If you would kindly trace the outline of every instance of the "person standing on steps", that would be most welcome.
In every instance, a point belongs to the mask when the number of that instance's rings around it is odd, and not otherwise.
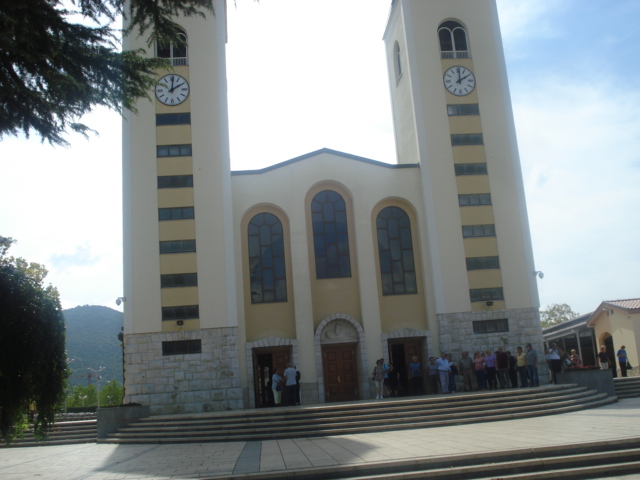
[[[501,389],[506,389],[508,386],[509,360],[509,355],[504,351],[503,347],[499,347],[496,356],[496,364],[497,374],[499,385]]]
[[[285,395],[284,406],[290,406],[295,405],[296,379],[296,370],[293,364],[289,363],[284,373],[285,381]]]
[[[450,364],[444,352],[442,352],[440,357],[436,361],[439,378],[440,382],[441,392],[444,394],[450,393],[449,388],[449,380]]]
[[[600,352],[598,354],[598,358],[600,365],[601,369],[605,370],[609,369],[609,357],[606,350],[606,346],[602,345],[600,348]]]
[[[273,393],[274,403],[277,407],[281,405],[282,391],[282,385],[283,379],[281,375],[281,369],[276,369],[272,377],[271,387]]]
[[[295,397],[295,401],[296,399],[295,405],[301,405],[300,386],[301,373],[297,370],[297,366],[293,365],[296,370],[296,382]]]
[[[625,347],[626,349],[625,345],[622,345],[620,350],[618,350],[617,355],[617,356],[621,371],[621,376],[623,377],[627,377],[628,363],[627,353]]]
[[[476,391],[478,388],[476,377],[474,373],[474,362],[469,355],[467,351],[462,351],[462,357],[458,365],[459,371],[463,378],[464,391]]]
[[[531,387],[539,387],[538,364],[538,356],[536,350],[532,348],[531,343],[526,343],[526,353],[525,355],[529,385]]]
[[[422,368],[417,356],[413,356],[409,365],[410,377],[412,388],[412,395],[421,395],[424,393],[423,388],[423,379]]]
[[[375,383],[376,399],[384,399],[384,381],[385,373],[384,362],[383,358],[377,360],[376,364],[373,371],[373,379]]]

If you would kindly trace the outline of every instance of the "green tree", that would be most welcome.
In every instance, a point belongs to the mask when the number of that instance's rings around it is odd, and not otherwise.
[[[72,390],[70,395],[67,398],[67,407],[97,406],[97,391],[95,385],[91,384],[92,385],[84,386],[76,385]]]
[[[116,380],[111,380],[108,384],[101,388],[100,393],[100,406],[117,405],[121,405],[124,395],[124,390],[123,386],[119,384]]]
[[[46,287],[42,284],[48,271],[41,265],[27,262],[20,258],[8,257],[7,252],[14,240],[0,235],[0,311],[2,315],[2,334],[0,338],[0,433],[7,444],[18,434],[31,405],[35,405],[37,414],[34,420],[34,433],[37,438],[44,438],[64,400],[65,381],[68,375],[65,351],[65,326],[57,289],[50,285]]]
[[[541,323],[543,328],[545,328],[574,318],[580,315],[579,313],[573,311],[568,304],[550,304],[545,309],[540,311]]]
[[[125,0],[5,0],[0,3],[0,126],[0,138],[5,135],[29,134],[33,130],[45,141],[59,145],[68,145],[63,135],[69,129],[86,135],[91,129],[80,121],[82,116],[101,105],[120,112],[127,108],[135,112],[136,98],[147,97],[157,69],[168,66],[167,60],[144,57],[144,51],[120,51],[121,31],[114,28],[114,23],[123,14],[129,21],[124,34],[147,35],[149,47],[156,41],[165,44],[169,42],[182,43],[177,24],[170,19],[178,15],[187,16],[214,14],[212,0],[129,0],[125,5]]]

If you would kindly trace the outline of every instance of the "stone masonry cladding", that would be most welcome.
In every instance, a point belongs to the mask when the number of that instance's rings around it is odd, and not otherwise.
[[[125,336],[125,403],[134,402],[150,406],[152,415],[217,411],[243,409],[243,396],[240,381],[237,342],[237,327],[143,334],[129,334]],[[201,339],[202,353],[162,356],[162,342],[171,341]]]

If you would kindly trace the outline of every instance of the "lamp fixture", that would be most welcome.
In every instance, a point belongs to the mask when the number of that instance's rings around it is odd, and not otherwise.
[[[115,302],[117,306],[119,306],[124,302],[126,302],[126,297],[118,297]]]
[[[534,276],[536,276],[540,278],[541,279],[545,278],[544,277],[544,273],[541,271],[534,271]]]

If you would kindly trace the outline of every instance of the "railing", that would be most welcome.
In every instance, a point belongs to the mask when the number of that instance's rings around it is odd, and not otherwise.
[[[442,51],[441,54],[441,58],[443,59],[470,58],[469,52],[467,51]]]
[[[172,66],[184,66],[188,65],[187,58],[188,57],[173,57],[171,60]]]

